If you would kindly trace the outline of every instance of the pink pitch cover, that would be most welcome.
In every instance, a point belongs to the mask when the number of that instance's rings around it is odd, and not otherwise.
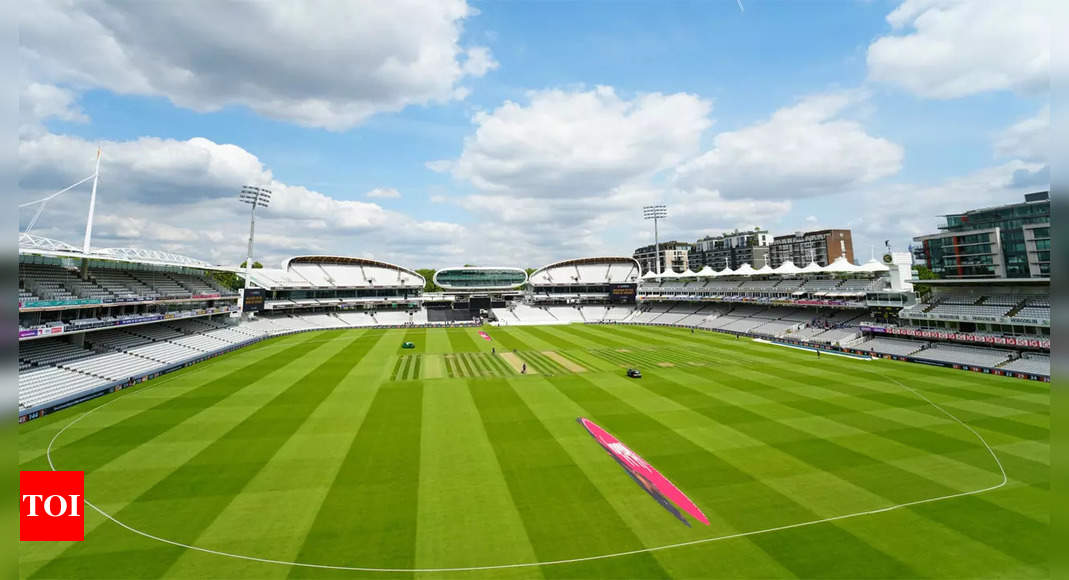
[[[646,461],[604,429],[586,418],[578,418],[579,422],[616,461],[628,472],[630,476],[667,510],[689,526],[690,524],[679,512],[676,506],[705,525],[709,525],[709,521],[702,511],[680,490]]]

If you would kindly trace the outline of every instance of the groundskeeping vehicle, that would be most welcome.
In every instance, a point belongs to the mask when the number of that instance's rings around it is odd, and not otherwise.
[[[629,378],[642,378],[642,374],[641,371],[635,368],[628,368],[626,374]]]

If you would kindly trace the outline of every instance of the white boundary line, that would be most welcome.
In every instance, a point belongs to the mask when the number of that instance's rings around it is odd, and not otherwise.
[[[1003,465],[994,450],[980,434],[959,418],[918,391],[890,377],[882,376],[923,400],[974,435],[989,453],[999,469],[1002,481],[995,485],[979,489],[887,506],[880,508],[792,524],[665,545],[600,555],[548,561],[461,567],[431,568],[384,568],[347,566],[276,560],[210,549],[163,538],[133,527],[117,519],[86,499],[84,503],[107,519],[129,531],[149,539],[174,546],[209,554],[255,562],[309,568],[382,573],[437,573],[494,570],[556,565],[608,559],[746,537],[894,511],[907,507],[984,493],[1001,488],[1009,482]],[[121,398],[117,397],[84,413],[59,430],[50,440],[46,453],[50,469],[57,471],[50,454],[55,441],[69,428],[94,412]],[[147,390],[157,385],[150,385],[130,395]]]

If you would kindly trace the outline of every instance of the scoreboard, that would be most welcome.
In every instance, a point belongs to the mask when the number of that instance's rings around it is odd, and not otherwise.
[[[242,312],[253,312],[258,313],[264,311],[264,302],[266,294],[265,290],[261,288],[243,288],[241,291]]]
[[[609,298],[611,303],[632,304],[636,302],[637,289],[637,285],[633,284],[611,284],[609,290]]]

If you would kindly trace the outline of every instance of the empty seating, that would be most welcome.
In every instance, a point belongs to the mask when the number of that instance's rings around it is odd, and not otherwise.
[[[1011,361],[1002,365],[1002,369],[1017,372],[1050,376],[1050,355],[1031,353],[1025,353],[1019,358]]]
[[[32,365],[48,365],[90,356],[95,352],[64,341],[58,338],[19,342],[19,349],[18,356],[19,360]]]
[[[58,367],[46,367],[41,369],[30,370],[19,374],[18,388],[19,404],[21,408],[31,408],[64,398],[99,387],[106,385],[109,381],[101,378]]]
[[[914,354],[915,357],[944,362],[956,363],[986,367],[995,367],[1010,358],[1012,352],[993,349],[937,343],[930,347]]]
[[[856,348],[871,351],[882,354],[888,354],[902,356],[907,356],[916,352],[925,346],[925,342],[896,338],[878,337],[874,337],[855,346]]]

